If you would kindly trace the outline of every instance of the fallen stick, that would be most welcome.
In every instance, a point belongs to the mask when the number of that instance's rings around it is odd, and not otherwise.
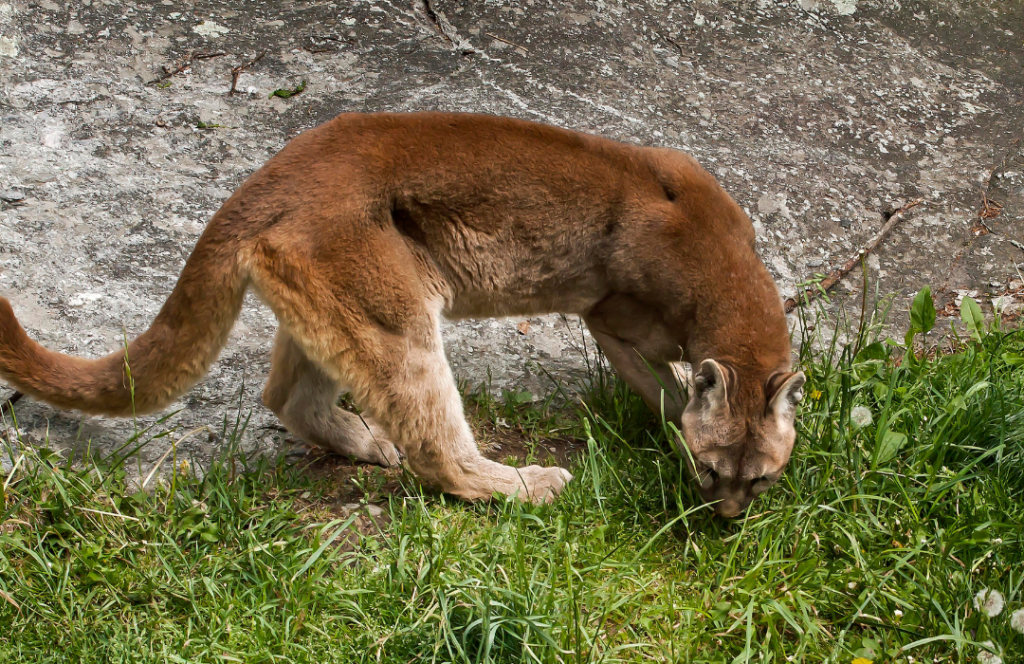
[[[521,45],[496,35],[488,32],[485,35],[504,43],[512,46],[518,49],[522,49],[523,51],[528,53],[528,49]]]
[[[162,67],[164,74],[151,83],[160,83],[172,77],[189,69],[195,61],[210,59],[226,55],[226,52],[193,52],[181,60],[180,59],[178,66],[172,70],[166,67]]]
[[[899,221],[904,213],[922,203],[924,199],[919,199],[901,207],[892,213],[879,231],[868,244],[863,247],[858,253],[813,288],[808,288],[804,291],[802,301],[794,298],[788,298],[785,302],[785,312],[790,313],[798,306],[809,302],[829,290],[845,276],[861,261],[881,244]]]
[[[228,94],[232,95],[237,93],[236,87],[240,74],[242,73],[260,61],[267,53],[265,50],[253,59],[231,69],[232,80],[231,83],[231,87]]]

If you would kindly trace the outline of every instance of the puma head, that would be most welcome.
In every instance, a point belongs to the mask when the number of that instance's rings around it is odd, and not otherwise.
[[[682,417],[681,428],[689,454],[683,450],[689,470],[699,483],[702,499],[712,503],[717,514],[724,517],[733,517],[741,513],[753,499],[774,484],[781,475],[789,459],[795,440],[794,417],[797,403],[801,401],[805,375],[801,372],[777,371],[762,381],[745,375],[726,364],[707,358],[694,373],[693,390]]]

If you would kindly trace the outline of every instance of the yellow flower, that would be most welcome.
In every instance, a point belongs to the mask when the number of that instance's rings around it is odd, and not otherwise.
[[[851,664],[873,664],[872,660],[871,660],[865,658],[859,657],[852,660]]]
[[[812,390],[811,395],[812,399],[816,400],[820,398],[822,394],[823,393],[819,390]],[[853,660],[858,664],[863,664],[863,662],[857,662],[857,660]],[[862,659],[864,658],[860,658],[858,659]]]

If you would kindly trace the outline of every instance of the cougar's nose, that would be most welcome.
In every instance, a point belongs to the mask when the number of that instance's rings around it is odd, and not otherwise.
[[[742,501],[729,497],[714,504],[715,513],[724,518],[732,518],[738,516],[743,510],[745,506]]]

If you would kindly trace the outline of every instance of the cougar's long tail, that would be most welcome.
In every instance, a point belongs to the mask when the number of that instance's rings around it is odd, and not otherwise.
[[[204,375],[223,347],[240,309],[249,278],[239,263],[239,239],[217,214],[212,220],[191,254],[175,287],[148,330],[128,344],[127,348],[93,361],[50,351],[30,339],[17,320],[9,302],[0,296],[0,375],[21,392],[61,408],[75,409],[89,413],[122,416],[159,410],[181,395]]]

